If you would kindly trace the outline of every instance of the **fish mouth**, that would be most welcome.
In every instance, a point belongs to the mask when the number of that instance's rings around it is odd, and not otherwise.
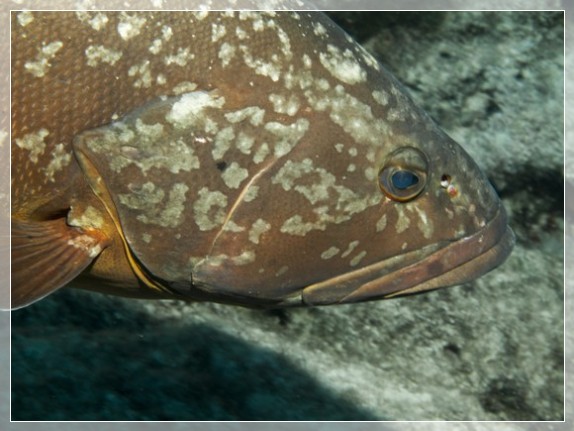
[[[508,225],[504,207],[500,205],[493,219],[482,229],[471,235],[452,242],[435,243],[424,248],[393,257],[306,287],[302,292],[301,297],[302,302],[307,305],[321,305],[349,303],[396,297],[466,283],[488,272],[503,263],[510,253],[514,245],[515,235]]]

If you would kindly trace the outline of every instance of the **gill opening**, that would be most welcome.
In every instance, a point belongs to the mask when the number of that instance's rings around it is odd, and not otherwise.
[[[112,220],[121,239],[127,259],[137,278],[143,282],[148,287],[154,290],[172,295],[180,295],[172,290],[153,279],[151,275],[143,268],[140,263],[131,250],[123,232],[122,226],[115,209],[115,205],[108,189],[102,180],[97,169],[86,156],[77,151],[76,155],[79,160],[80,164],[83,168],[89,185],[96,196],[101,200],[106,211]]]

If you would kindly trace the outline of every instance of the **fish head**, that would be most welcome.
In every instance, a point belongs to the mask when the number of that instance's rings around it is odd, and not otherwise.
[[[121,233],[132,264],[146,281],[178,296],[254,306],[324,305],[388,298],[467,282],[499,265],[510,252],[514,241],[502,204],[486,177],[468,154],[397,90],[385,105],[377,102],[378,94],[367,110],[335,88],[331,108],[321,112],[310,110],[295,118],[275,118],[262,108],[227,108],[225,98],[216,92],[194,92],[153,102],[111,125],[80,134],[75,141],[76,154],[94,190],[106,204]],[[333,121],[337,93],[350,115]]]
[[[267,23],[257,14],[253,25],[263,43],[249,46],[233,38],[239,33],[231,27],[218,39],[220,67],[214,67],[213,57],[195,51],[195,65],[207,64],[208,80],[174,86],[185,91],[156,98],[110,124],[80,133],[74,140],[74,152],[93,190],[100,197],[116,226],[135,272],[148,284],[180,297],[257,306],[283,306],[345,303],[384,298],[464,283],[490,270],[502,262],[512,249],[513,235],[498,196],[471,157],[416,106],[396,79],[323,15],[273,15]]]
[[[506,213],[497,194],[484,174],[471,157],[423,112],[397,92],[406,114],[398,121],[389,121],[389,108],[371,106],[373,114],[372,124],[349,125],[321,125],[331,132],[311,133],[299,142],[296,153],[262,173],[245,189],[245,197],[255,188],[263,198],[254,204],[240,198],[226,218],[227,226],[243,226],[245,230],[234,232],[224,226],[214,242],[210,254],[198,262],[193,271],[194,281],[220,293],[223,286],[233,295],[247,294],[256,298],[273,299],[284,305],[326,305],[389,298],[468,282],[493,269],[505,260],[514,245],[514,235],[508,226]],[[379,124],[380,134],[369,135],[359,129],[373,130],[374,124]],[[349,123],[360,118],[360,113],[354,119],[350,108]],[[348,133],[348,129],[357,127],[356,133]]]

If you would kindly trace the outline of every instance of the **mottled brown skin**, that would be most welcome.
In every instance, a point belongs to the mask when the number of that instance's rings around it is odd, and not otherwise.
[[[25,306],[82,275],[81,287],[134,297],[176,297],[192,300],[212,300],[252,306],[284,306],[362,301],[437,288],[470,280],[500,264],[512,249],[513,238],[497,196],[470,157],[411,102],[395,79],[321,13],[239,14],[155,13],[13,13],[12,18],[12,249],[13,307]],[[404,198],[388,190],[378,173],[394,167],[420,171],[419,183],[411,187]],[[225,129],[234,136],[226,141]]]
[[[13,172],[12,177],[12,220],[43,220],[65,216],[75,203],[79,211],[89,206],[102,207],[102,203],[92,192],[75,160],[54,176],[54,182],[40,172],[50,161],[49,155],[57,143],[63,143],[70,149],[73,138],[80,132],[111,122],[114,115],[121,116],[155,97],[165,93],[165,89],[160,87],[143,88],[133,92],[134,78],[127,77],[129,68],[137,61],[142,49],[140,39],[136,38],[133,42],[123,41],[112,33],[97,31],[81,24],[75,13],[38,13],[29,28],[18,26],[16,12],[12,17],[12,141],[41,128],[49,129],[51,133],[43,158],[36,164],[31,163],[27,153],[13,144],[12,159]],[[120,290],[128,295],[154,296],[135,276],[127,259],[117,232],[107,213],[102,211],[106,218],[104,235],[110,243],[89,269],[89,274],[104,279],[107,283],[85,282],[84,286],[112,292],[118,289],[107,285],[121,286]],[[38,49],[45,40],[62,40],[67,46],[65,56],[51,63],[49,75],[39,79],[25,72],[25,63],[36,56]],[[87,68],[75,59],[83,58],[87,40],[121,50],[126,58],[114,66],[106,65],[96,68]],[[194,74],[191,69],[181,69],[174,72],[173,82],[191,79]],[[174,15],[170,23],[182,27],[188,19],[183,15]],[[150,39],[155,27],[142,28],[142,37]],[[112,13],[110,26],[114,25],[119,16]],[[13,266],[13,273],[18,274],[19,270]]]

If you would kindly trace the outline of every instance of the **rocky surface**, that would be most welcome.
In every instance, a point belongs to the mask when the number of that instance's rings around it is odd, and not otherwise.
[[[506,205],[517,236],[517,247],[504,266],[470,284],[403,299],[334,307],[265,312],[212,304],[187,305],[175,302],[127,300],[67,289],[12,315],[12,418],[16,420],[561,420],[563,416],[563,143],[562,90],[563,79],[562,14],[557,12],[475,13],[387,13],[339,14],[333,16],[395,73],[432,117],[476,158],[498,189]]]

